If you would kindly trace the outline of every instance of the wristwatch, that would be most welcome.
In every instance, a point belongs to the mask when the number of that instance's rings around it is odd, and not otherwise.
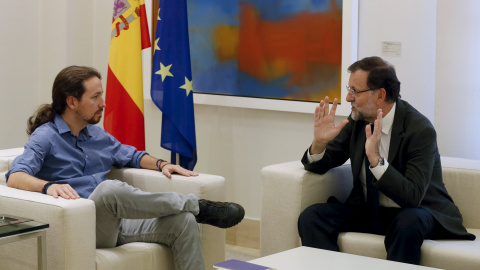
[[[377,166],[373,167],[372,165],[369,166],[370,168],[371,169],[376,167],[379,166],[384,166],[385,162],[384,157],[381,157],[380,155],[379,161],[377,165]]]
[[[376,166],[384,166],[385,162],[384,157],[382,157],[380,156],[378,165]]]
[[[41,192],[43,194],[47,194],[47,191],[50,186],[56,182],[52,181],[48,181],[43,187],[43,188]]]

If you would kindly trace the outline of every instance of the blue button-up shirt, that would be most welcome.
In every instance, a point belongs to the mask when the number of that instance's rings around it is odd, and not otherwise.
[[[122,144],[102,128],[95,125],[90,125],[81,130],[78,137],[73,134],[64,120],[57,114],[54,121],[46,123],[36,129],[30,137],[29,142],[25,144],[25,149],[23,154],[19,156],[13,161],[11,170],[6,173],[7,182],[10,174],[15,172],[22,171],[43,180],[54,181],[59,184],[70,184],[82,198],[88,198],[98,184],[107,179],[107,175],[113,166],[121,168],[125,166],[139,168],[141,157],[147,152],[137,151],[134,147]]]

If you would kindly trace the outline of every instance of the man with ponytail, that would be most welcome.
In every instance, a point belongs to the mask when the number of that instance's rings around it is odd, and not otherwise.
[[[144,151],[138,151],[134,147],[122,144],[102,128],[96,125],[101,119],[105,105],[100,73],[93,68],[78,66],[71,66],[62,70],[55,79],[52,90],[52,103],[40,106],[33,116],[28,119],[27,132],[31,139],[25,144],[25,152],[13,161],[11,170],[6,174],[8,186],[24,190],[40,192],[56,198],[72,199],[85,198],[94,201],[96,208],[96,242],[98,248],[109,248],[131,242],[152,242],[166,245],[172,248],[176,269],[203,269],[204,264],[199,231],[197,223],[204,223],[226,229],[237,224],[244,218],[244,209],[236,203],[216,202],[199,199],[193,194],[186,195],[177,193],[152,193],[144,192],[118,180],[107,180],[107,175],[112,166],[141,168],[158,170],[168,177],[173,173],[194,177],[198,174],[163,160],[155,158]]]

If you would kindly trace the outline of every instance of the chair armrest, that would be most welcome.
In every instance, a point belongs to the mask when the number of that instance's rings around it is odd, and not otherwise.
[[[47,223],[51,226],[46,230],[47,240],[47,265],[49,269],[95,269],[95,209],[93,201],[85,199],[69,200],[61,198],[57,199],[37,192],[31,192],[0,185],[0,213],[30,218],[43,223]],[[35,239],[31,239],[5,245],[0,245],[0,260],[6,269],[35,269],[37,253]]]
[[[158,171],[144,169],[128,168],[116,169],[114,167],[108,176],[109,179],[115,179],[123,181],[144,191],[153,192],[176,192],[184,194],[194,193],[199,198],[217,201],[224,201],[226,192],[225,185],[225,178],[220,176],[205,174],[201,174],[195,177],[186,177],[178,175],[173,175],[171,180]],[[199,224],[204,254],[205,264],[208,270],[214,264],[225,260],[225,244],[226,234],[224,229],[221,229],[208,225]]]
[[[210,200],[225,200],[225,181],[224,177],[214,175],[204,174],[194,177],[187,177],[175,174],[170,179],[165,176],[159,171],[133,168],[124,168],[120,169],[112,168],[112,169],[108,176],[108,179],[115,179],[123,181],[142,190],[150,192],[177,192],[185,194],[193,193],[200,198],[207,198]]]
[[[0,150],[0,185],[4,185],[6,186],[5,174],[11,169],[11,165],[14,159],[19,155],[23,153],[24,149],[22,146],[21,148],[17,148],[5,149]]]
[[[322,175],[306,171],[300,161],[295,161],[264,167],[261,172],[262,186],[261,236],[260,251],[262,257],[300,246],[297,225],[298,217],[305,208],[316,203],[326,202],[330,196],[334,196],[343,202],[348,197],[353,185],[352,175],[349,163],[333,169]]]

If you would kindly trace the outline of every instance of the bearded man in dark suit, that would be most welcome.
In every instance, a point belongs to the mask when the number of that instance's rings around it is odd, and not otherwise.
[[[337,104],[336,98],[330,111],[328,97],[321,101],[315,112],[314,135],[313,142],[302,158],[305,169],[320,174],[343,164],[350,158],[354,184],[352,191],[345,203],[341,203],[333,197],[326,203],[312,205],[303,211],[299,218],[298,227],[303,246],[339,251],[337,240],[339,232],[352,231],[385,235],[385,245],[388,260],[415,264],[419,264],[421,255],[420,249],[424,239],[463,239],[474,240],[475,236],[468,233],[464,227],[461,213],[449,195],[443,183],[440,156],[437,146],[436,132],[429,120],[408,103],[400,99],[400,84],[393,66],[379,57],[367,57],[352,64],[348,69],[350,75],[346,100],[352,104],[352,114],[336,126],[334,120]]]

